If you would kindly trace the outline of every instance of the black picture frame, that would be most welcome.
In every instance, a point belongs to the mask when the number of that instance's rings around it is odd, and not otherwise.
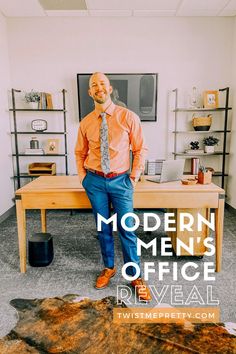
[[[157,121],[157,108],[158,86],[158,73],[106,73],[110,81],[113,88],[113,92],[111,96],[112,99],[115,104],[126,107],[137,114],[142,122],[153,122]],[[94,103],[92,99],[88,94],[89,83],[89,79],[92,73],[77,73],[77,80],[78,100],[79,118],[80,121],[89,113],[94,110]]]

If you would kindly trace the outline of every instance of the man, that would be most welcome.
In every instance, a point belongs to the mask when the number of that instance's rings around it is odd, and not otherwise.
[[[121,226],[121,219],[124,214],[129,213],[133,211],[133,191],[136,183],[144,167],[145,155],[147,150],[145,146],[139,117],[134,113],[127,109],[114,104],[111,99],[112,87],[107,76],[100,72],[96,72],[90,77],[89,84],[89,96],[94,100],[95,110],[86,116],[80,123],[75,151],[78,173],[81,183],[85,189],[92,206],[93,211],[96,220],[98,213],[107,219],[110,217],[110,204],[112,204],[115,213],[117,213],[117,224],[122,247],[124,262],[133,262],[139,265],[139,258],[137,255],[137,239],[134,232],[124,230]],[[116,272],[114,265],[114,242],[112,231],[111,224],[102,223],[102,229],[98,233],[103,260],[105,268],[98,277],[96,283],[96,288],[100,289],[104,288],[109,284],[110,278],[114,276]],[[148,287],[144,283],[140,277],[130,283],[135,287],[139,298],[149,301],[151,298]],[[130,167],[130,148],[131,146],[133,157],[132,170],[130,176],[127,173]],[[133,276],[136,274],[134,267],[129,266],[126,271],[128,275]],[[126,224],[128,227],[132,227],[132,219],[127,217]]]

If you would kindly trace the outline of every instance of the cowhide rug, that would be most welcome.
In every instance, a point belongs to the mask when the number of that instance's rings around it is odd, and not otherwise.
[[[115,297],[107,297],[101,300],[95,301],[88,299],[81,300],[77,295],[68,295],[61,298],[51,298],[31,300],[17,299],[11,301],[11,305],[17,309],[19,316],[19,320],[15,328],[6,336],[0,340],[0,354],[24,354],[29,353],[36,354],[56,353],[71,354],[84,353],[109,354],[162,353],[180,354],[195,353],[212,353],[229,354],[236,353],[236,337],[228,332],[223,325],[209,324],[196,324],[186,329],[183,324],[119,324],[113,323],[113,308],[117,306]]]

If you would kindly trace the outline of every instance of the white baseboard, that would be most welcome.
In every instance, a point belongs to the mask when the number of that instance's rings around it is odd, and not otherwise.
[[[11,206],[13,207],[9,208],[6,212],[1,215],[0,216],[0,223],[2,223],[4,221],[10,216],[15,213],[15,206]]]

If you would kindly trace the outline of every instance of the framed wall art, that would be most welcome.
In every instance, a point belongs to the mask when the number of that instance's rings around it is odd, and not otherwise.
[[[126,107],[136,113],[140,117],[141,121],[157,121],[157,107],[158,85],[158,74],[154,73],[127,73],[123,74],[117,73],[110,73],[106,74],[109,78],[113,91],[111,95],[112,101],[117,105]],[[94,110],[94,103],[92,98],[88,95],[89,81],[91,74],[87,73],[88,74],[77,74],[78,101],[79,113],[79,119],[82,120],[86,115]]]

